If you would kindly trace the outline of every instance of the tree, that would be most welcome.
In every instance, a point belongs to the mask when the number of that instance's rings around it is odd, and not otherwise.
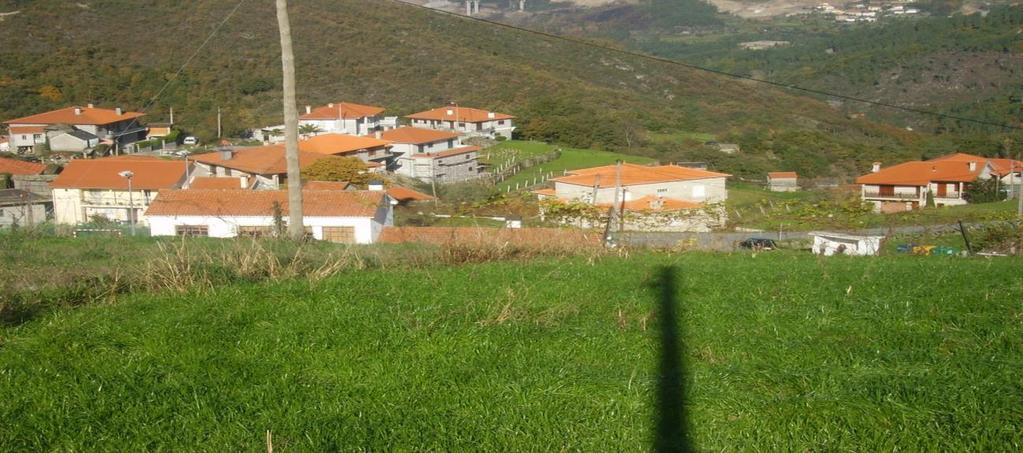
[[[989,179],[979,179],[969,185],[964,192],[963,196],[969,203],[984,203],[1004,200],[1005,196],[1001,191],[996,181],[997,177],[993,177]]]
[[[370,175],[366,165],[361,159],[353,157],[346,157],[342,158],[334,158],[322,159],[314,163],[303,170],[303,178],[307,180],[324,181],[344,181],[357,186],[364,186],[370,181]]]
[[[40,88],[38,92],[41,97],[51,102],[55,103],[59,102],[63,100],[63,94],[60,89],[52,85],[45,85]]]
[[[305,136],[315,135],[323,131],[320,127],[314,124],[304,124],[299,126],[299,134]]]

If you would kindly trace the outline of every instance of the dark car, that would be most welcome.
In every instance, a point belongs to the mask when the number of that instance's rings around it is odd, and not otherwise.
[[[763,238],[749,238],[742,241],[737,244],[742,248],[754,250],[773,250],[778,248],[774,240]]]

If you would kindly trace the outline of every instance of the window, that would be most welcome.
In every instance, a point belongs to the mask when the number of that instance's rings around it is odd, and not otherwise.
[[[261,237],[270,237],[274,235],[274,227],[270,226],[239,226],[238,231],[238,237],[260,238]]]
[[[355,227],[325,227],[322,228],[323,240],[336,243],[342,243],[351,244],[355,243]]]
[[[466,160],[469,160],[471,158],[471,154],[466,154],[465,157]]]
[[[208,236],[208,225],[177,225],[175,228],[175,232],[177,236],[191,236],[204,237]]]
[[[498,125],[502,126],[505,125],[505,121],[503,120],[499,120],[498,123]]]
[[[22,140],[28,140],[28,135],[23,135],[21,136]]]
[[[698,198],[702,198],[706,196],[706,187],[703,185],[694,185],[692,193],[693,193],[693,197]]]

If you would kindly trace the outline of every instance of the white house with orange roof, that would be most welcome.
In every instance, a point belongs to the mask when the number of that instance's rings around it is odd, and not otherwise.
[[[510,139],[515,129],[513,122],[514,117],[507,114],[455,105],[446,106],[412,114],[407,116],[413,127],[440,130],[454,131],[467,136],[480,136],[494,138],[499,136]]]
[[[71,225],[85,223],[99,217],[120,222],[134,221],[144,225],[146,219],[140,215],[156,196],[159,190],[179,188],[185,184],[191,163],[180,160],[169,160],[153,157],[131,155],[96,159],[82,159],[72,160],[51,184],[55,223]]]
[[[191,182],[203,177],[224,178],[238,178],[237,183],[239,187],[243,185],[258,190],[275,190],[287,183],[287,166],[284,145],[270,145],[266,146],[228,149],[189,156],[196,166],[190,174]],[[299,164],[303,169],[322,159],[336,158],[329,154],[305,151],[299,148]]]
[[[394,154],[391,150],[392,146],[390,141],[378,138],[379,132],[374,136],[359,136],[335,133],[327,133],[306,138],[299,141],[299,150],[305,152],[343,157],[353,157],[361,159],[374,171],[382,171],[394,168]]]
[[[910,161],[883,168],[880,162],[874,162],[871,173],[856,178],[856,183],[861,185],[861,198],[866,202],[872,203],[876,212],[886,213],[908,211],[926,206],[928,194],[932,196],[935,206],[951,206],[968,204],[964,194],[971,184],[980,179],[999,178],[1003,175],[1010,179],[1014,179],[1019,175],[1011,171],[1014,167],[1023,167],[1019,161],[1011,161],[996,163],[994,159],[962,153],[957,153],[923,161]]]
[[[6,121],[10,131],[10,149],[19,152],[27,152],[38,146],[49,144],[52,151],[83,151],[82,144],[89,148],[99,143],[106,143],[116,147],[121,151],[130,151],[130,144],[145,138],[147,128],[137,120],[145,114],[138,112],[127,112],[120,108],[110,109],[97,108],[90,104],[84,107],[74,106]],[[62,149],[62,144],[67,144],[72,148]]]
[[[226,189],[190,189],[186,190],[163,190],[146,210],[152,236],[198,236],[220,238],[271,236],[275,234],[275,211],[288,212],[288,194],[284,190],[261,191]],[[303,190],[303,223],[308,235],[315,239],[347,244],[368,244],[376,242],[384,228],[393,224],[393,209],[389,198],[383,190],[351,191],[344,185],[331,185],[319,184]]]
[[[395,127],[395,119],[389,120],[380,115],[386,110],[381,107],[345,102],[339,102],[317,107],[306,105],[304,113],[300,115],[299,122],[300,126],[313,126],[319,129],[320,133],[338,133],[356,135],[367,135],[390,128]]]
[[[463,146],[459,134],[452,131],[438,130],[409,127],[402,127],[381,133],[381,138],[392,142],[392,150],[397,157],[396,173],[425,181],[450,182],[462,181],[478,177],[482,170],[478,161],[479,148],[474,146]]]

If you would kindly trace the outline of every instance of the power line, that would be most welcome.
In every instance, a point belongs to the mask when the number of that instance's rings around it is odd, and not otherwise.
[[[806,93],[908,112],[921,115],[925,115],[1006,129],[1023,130],[1023,127],[1013,125],[954,115],[933,111],[901,106],[894,104],[862,98],[780,82],[757,78],[752,76],[728,72],[681,61],[618,48],[592,41],[517,26],[479,17],[467,16],[453,12],[432,8],[405,0],[387,0],[389,1],[439,14],[455,17],[462,20],[467,20],[575,44],[617,53],[633,57],[681,67],[727,77],[755,82]]]

